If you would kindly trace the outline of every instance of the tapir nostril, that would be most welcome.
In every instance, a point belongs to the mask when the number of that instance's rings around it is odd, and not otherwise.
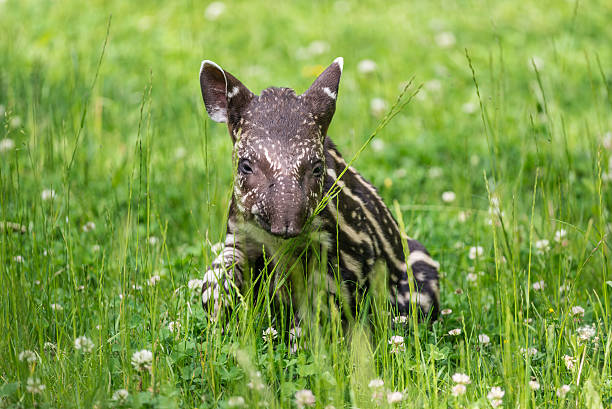
[[[300,230],[295,227],[295,224],[288,222],[287,222],[284,235],[282,235],[286,238],[289,238],[298,236],[300,234]]]

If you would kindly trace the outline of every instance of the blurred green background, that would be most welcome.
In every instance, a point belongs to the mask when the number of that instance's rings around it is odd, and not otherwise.
[[[27,143],[42,186],[60,183],[62,163],[72,152],[84,105],[89,103],[72,178],[88,186],[97,198],[124,193],[137,138],[141,101],[145,87],[152,83],[150,134],[151,183],[159,209],[173,208],[172,214],[163,214],[184,228],[168,232],[189,237],[196,228],[217,230],[202,202],[225,208],[207,193],[228,192],[230,141],[223,126],[208,123],[208,138],[204,137],[205,117],[197,79],[201,59],[211,59],[234,74],[256,93],[270,85],[294,87],[299,93],[307,88],[320,68],[339,56],[346,58],[338,109],[329,133],[347,157],[354,153],[379,121],[370,111],[371,100],[380,97],[390,106],[404,82],[412,78],[425,85],[418,98],[378,136],[378,144],[358,161],[358,168],[380,188],[388,176],[395,184],[382,191],[386,199],[397,198],[403,203],[436,203],[442,190],[455,190],[464,205],[486,207],[481,170],[498,171],[501,183],[523,183],[513,176],[524,174],[527,188],[532,185],[533,167],[547,158],[536,156],[536,144],[554,144],[549,153],[562,155],[565,146],[583,163],[593,152],[593,141],[609,129],[607,86],[599,85],[610,58],[610,6],[605,2],[384,2],[251,2],[221,3],[221,13],[207,12],[208,2],[6,2],[2,3],[1,56],[2,72],[0,90],[5,110],[20,118],[26,133],[18,127],[9,131],[20,147]],[[488,146],[465,49],[473,60],[488,114]],[[544,97],[531,66],[533,58],[541,66],[543,89],[550,94],[547,108],[554,121],[563,116],[565,125],[546,126]],[[93,93],[89,92],[111,14],[112,20],[108,46]],[[358,62],[368,59],[376,63],[375,72],[360,76]],[[440,178],[428,177],[430,167],[441,167]],[[210,166],[204,172],[206,149]]]

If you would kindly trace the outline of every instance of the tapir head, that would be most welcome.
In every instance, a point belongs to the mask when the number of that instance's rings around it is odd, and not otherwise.
[[[233,143],[234,170],[234,203],[247,220],[254,220],[263,229],[274,235],[287,238],[299,235],[322,197],[325,171],[324,139],[335,110],[338,88],[344,60],[338,57],[328,68],[323,71],[306,92],[298,96],[293,89],[272,87],[263,90],[259,96],[255,95],[235,77],[210,60],[203,61],[200,72],[200,83],[206,110],[212,120],[226,123]]]

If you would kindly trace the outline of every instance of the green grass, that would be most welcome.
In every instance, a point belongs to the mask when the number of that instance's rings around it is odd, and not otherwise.
[[[16,147],[0,151],[0,220],[24,226],[23,234],[4,224],[0,236],[0,407],[120,407],[111,397],[119,388],[130,391],[125,407],[228,407],[231,396],[243,396],[247,407],[295,407],[294,394],[302,388],[313,391],[318,408],[376,407],[368,382],[380,377],[389,391],[403,391],[405,399],[392,407],[491,407],[487,395],[495,385],[504,389],[503,408],[603,408],[612,406],[612,281],[609,256],[612,105],[612,5],[608,1],[398,2],[227,2],[225,12],[212,22],[204,17],[207,4],[199,2],[45,1],[0,1],[0,140],[13,140]],[[442,307],[453,311],[431,327],[394,329],[379,287],[368,315],[344,333],[335,312],[305,326],[299,352],[291,353],[286,334],[268,310],[266,300],[247,297],[246,308],[238,308],[230,326],[210,323],[188,287],[189,280],[201,277],[214,256],[211,246],[222,239],[231,187],[231,141],[224,126],[207,121],[197,79],[201,59],[213,59],[257,92],[271,84],[305,90],[317,72],[339,55],[345,58],[337,111],[328,133],[348,159],[358,151],[381,120],[370,112],[371,99],[382,97],[390,108],[404,83],[413,77],[424,88],[368,145],[354,165],[377,186],[390,208],[396,200],[409,235],[422,241],[441,264]],[[152,371],[137,371],[131,362],[134,351],[153,351]],[[453,397],[454,373],[466,373],[472,378],[465,395]],[[405,336],[405,352],[392,354],[388,339],[395,334]],[[377,71],[360,75],[356,65],[366,58],[377,62]],[[38,378],[47,387],[38,395],[27,391],[27,378]],[[318,39],[330,46],[315,56],[301,50]],[[74,340],[83,334],[93,341],[93,351],[76,350]],[[596,333],[588,342],[580,342],[577,329],[592,324]],[[269,325],[279,329],[279,338],[267,344],[260,335]],[[29,363],[19,358],[23,350],[35,351],[37,361]],[[453,203],[441,200],[444,191],[456,192]],[[471,260],[470,247],[482,246],[482,254]],[[574,370],[566,368],[564,354],[575,359]],[[556,390],[570,384],[569,394],[558,398]],[[574,306],[584,307],[584,317],[571,315]],[[43,200],[42,191],[54,189],[55,198]],[[535,248],[542,239],[549,240],[549,250]],[[542,386],[537,392],[528,387],[532,378]],[[479,333],[489,336],[489,345],[479,344]],[[554,234],[562,229],[568,233],[557,243]],[[178,322],[181,328],[170,332],[169,322]],[[147,285],[153,275],[161,276],[156,285]],[[460,336],[447,334],[460,327]],[[108,42],[103,50],[111,14]]]

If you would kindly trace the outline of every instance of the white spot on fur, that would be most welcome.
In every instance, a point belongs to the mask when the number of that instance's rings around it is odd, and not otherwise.
[[[232,90],[231,91],[227,93],[227,99],[229,100],[238,94],[239,92],[240,91],[238,86],[234,86]]]
[[[338,64],[340,71],[342,74],[343,66],[344,62],[343,57],[339,57],[334,60],[334,63]]]
[[[336,93],[332,91],[327,87],[324,87],[323,89],[324,93],[328,95],[331,98],[335,100],[336,98]]]
[[[216,122],[224,123],[228,121],[227,120],[226,110],[222,108],[218,107],[210,106],[208,110],[209,115],[212,120]]]

